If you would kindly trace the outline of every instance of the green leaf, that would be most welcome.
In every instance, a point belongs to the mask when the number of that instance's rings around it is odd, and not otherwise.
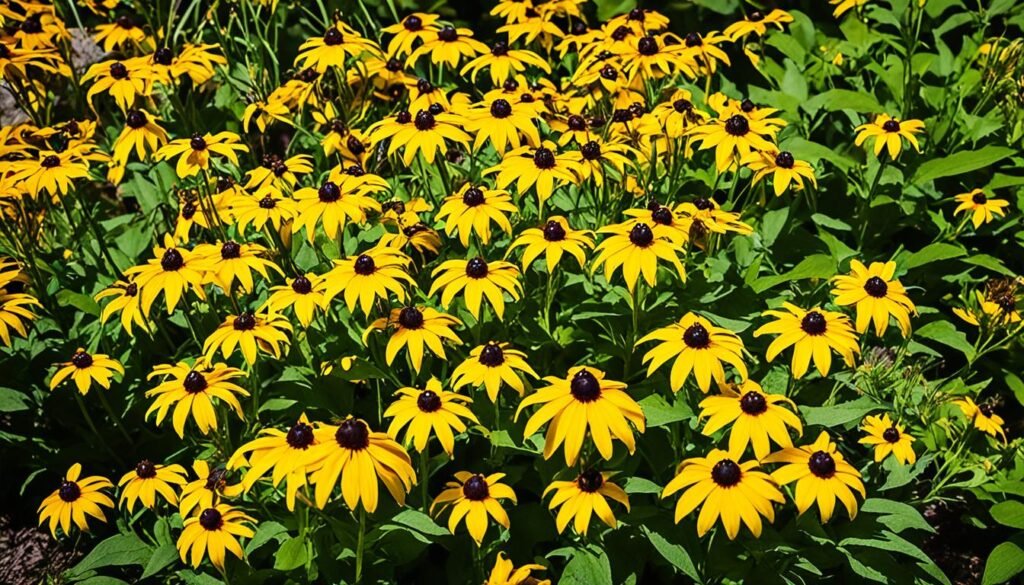
[[[642,529],[655,549],[661,556],[678,570],[695,581],[700,582],[700,576],[689,553],[682,545],[671,542],[659,533],[652,530],[645,526]]]
[[[77,576],[81,576],[91,571],[108,566],[145,565],[151,557],[153,550],[135,534],[128,535],[118,534],[99,543],[76,565],[67,571],[67,576],[73,579]]]
[[[976,170],[988,167],[1001,160],[1016,154],[1015,149],[999,146],[987,146],[975,151],[963,151],[954,153],[945,157],[930,160],[919,166],[910,183],[921,184],[939,178],[960,175]]]
[[[760,231],[764,247],[769,248],[775,241],[781,232],[786,223],[789,211],[788,206],[780,209],[770,211],[764,214],[760,227]]]
[[[995,585],[1007,582],[1015,576],[1024,571],[1024,550],[1015,542],[1009,541],[1000,544],[993,549],[986,561],[982,582],[982,585]]]
[[[899,533],[907,529],[916,529],[934,533],[934,529],[924,518],[916,508],[904,503],[881,498],[870,498],[863,503],[861,509],[863,513],[878,515],[877,521],[883,524],[895,533]]]
[[[647,479],[635,476],[628,478],[622,488],[629,494],[658,494],[662,491],[662,487],[655,483]]]
[[[0,412],[16,412],[30,409],[31,402],[28,396],[17,390],[0,386]]]
[[[866,92],[841,89],[832,89],[816,95],[805,102],[803,106],[808,112],[814,112],[821,108],[831,112],[843,110],[851,110],[858,113],[876,114],[885,110],[874,96]]]
[[[271,540],[275,540],[281,542],[287,538],[287,528],[278,522],[270,521],[260,523],[252,539],[250,539],[245,548],[246,555],[250,554]]]
[[[284,542],[275,555],[274,569],[284,571],[289,571],[295,569],[304,565],[307,559],[306,541],[304,537],[296,536]]]
[[[421,533],[432,536],[446,536],[450,534],[446,529],[440,526],[431,518],[427,515],[417,510],[411,509],[406,509],[393,517],[390,522],[395,525],[413,529]]]
[[[647,420],[647,427],[652,428],[663,426],[691,418],[694,414],[686,400],[676,399],[671,405],[659,394],[652,394],[638,401]]]
[[[964,354],[969,359],[973,357],[975,353],[975,349],[967,339],[966,334],[958,330],[952,322],[943,320],[929,323],[914,332],[914,336],[932,340],[957,350]]]
[[[93,298],[87,295],[65,289],[58,292],[56,296],[59,305],[64,306],[70,306],[76,308],[85,313],[97,317],[101,314],[99,306]]]
[[[963,256],[967,253],[962,247],[946,243],[932,243],[916,252],[906,255],[904,261],[902,262],[904,270],[910,270],[929,263]]]
[[[179,557],[178,550],[174,544],[165,544],[160,546],[155,550],[147,563],[140,579],[145,579],[159,572],[176,561]]]
[[[800,408],[807,425],[818,425],[830,428],[843,425],[860,420],[871,411],[881,409],[882,406],[870,398],[865,396],[849,402],[828,406],[816,407],[804,406]]]
[[[987,254],[975,253],[961,259],[961,261],[970,264],[983,267],[1006,276],[1012,277],[1016,278],[1016,274],[1006,266],[1000,259]]]
[[[1024,529],[1024,503],[1014,500],[1008,500],[994,505],[990,510],[991,515],[996,521],[1005,526],[1020,529]]]
[[[759,278],[752,283],[751,287],[756,293],[760,293],[785,282],[808,279],[822,279],[829,278],[835,275],[837,270],[837,264],[834,258],[829,254],[815,254],[806,257],[791,270],[783,274],[763,277]]]
[[[558,585],[613,585],[610,563],[604,551],[591,552],[585,549],[578,549],[566,566]]]

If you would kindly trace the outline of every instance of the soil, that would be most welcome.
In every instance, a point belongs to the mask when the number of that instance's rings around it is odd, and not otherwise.
[[[47,577],[57,577],[76,562],[82,554],[74,550],[71,544],[62,544],[51,538],[44,528],[36,528],[30,523],[20,522],[7,515],[2,515],[0,519],[0,583],[11,585],[33,585],[47,581]]]
[[[924,542],[923,549],[936,563],[955,585],[977,585],[981,583],[985,559],[996,543],[990,531],[983,530],[963,521],[962,516],[967,510],[965,505],[955,503],[951,504],[941,502],[928,506],[923,513],[924,517],[938,531]]]

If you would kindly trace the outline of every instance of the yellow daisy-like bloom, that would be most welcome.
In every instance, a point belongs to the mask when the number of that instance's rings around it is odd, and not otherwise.
[[[902,464],[915,464],[917,457],[912,445],[916,439],[904,431],[904,426],[893,422],[887,413],[880,417],[872,415],[865,418],[862,424],[862,429],[867,435],[859,440],[859,443],[874,446],[874,462],[881,462],[891,454]]]
[[[337,239],[348,222],[365,223],[367,218],[367,211],[381,212],[380,203],[368,195],[387,189],[387,183],[377,175],[368,174],[357,176],[344,174],[338,169],[334,169],[318,189],[312,188],[299,189],[294,194],[298,204],[298,213],[295,220],[296,232],[299,227],[305,228],[308,241],[312,244],[315,240],[317,224],[322,224],[325,234],[332,239]]]
[[[650,227],[656,238],[664,238],[681,247],[690,240],[690,232],[694,222],[693,218],[688,213],[678,212],[671,207],[659,203],[655,200],[651,200],[645,208],[633,208],[625,210],[623,214],[630,218],[620,225],[631,230],[636,224],[643,223]]]
[[[791,365],[793,376],[798,379],[804,376],[808,369],[812,358],[821,376],[827,376],[832,362],[831,354],[833,350],[843,357],[845,363],[852,368],[860,350],[857,338],[848,318],[840,313],[813,308],[807,311],[788,302],[782,304],[785,310],[767,310],[762,315],[773,317],[777,320],[759,327],[754,333],[755,337],[765,334],[779,335],[770,345],[766,353],[766,358],[769,363],[783,350],[790,346],[794,347]]]
[[[537,379],[538,375],[527,362],[527,356],[523,352],[510,348],[508,343],[490,342],[472,349],[468,358],[453,370],[450,382],[454,391],[466,385],[470,385],[474,387],[485,386],[488,396],[492,402],[497,402],[502,382],[515,389],[521,397],[525,392],[525,385],[517,372],[522,372]]]
[[[207,461],[197,460],[193,463],[192,468],[198,478],[183,487],[179,504],[179,510],[182,517],[188,517],[194,509],[203,510],[214,507],[219,501],[222,496],[231,498],[240,495],[244,489],[241,484],[228,485],[226,478],[227,472],[224,467],[212,469]]]
[[[499,552],[496,558],[495,564],[484,585],[551,585],[551,580],[539,580],[531,576],[531,571],[542,571],[546,568],[537,564],[529,564],[516,568],[511,561],[506,558],[504,552]],[[517,1],[508,3],[520,5],[526,2]]]
[[[434,279],[428,295],[432,297],[437,291],[442,291],[441,303],[445,308],[449,307],[456,295],[462,292],[469,312],[479,320],[481,300],[485,297],[494,310],[498,318],[502,320],[505,306],[504,293],[507,292],[516,302],[520,299],[523,289],[519,280],[520,272],[513,264],[503,261],[493,261],[489,263],[480,256],[469,260],[447,260],[431,272]]]
[[[249,393],[231,380],[247,375],[239,369],[230,367],[223,363],[211,364],[200,358],[193,366],[183,361],[174,365],[166,364],[156,365],[146,380],[160,376],[164,379],[158,386],[146,392],[146,397],[155,399],[146,412],[145,417],[156,411],[156,424],[160,425],[173,405],[173,426],[179,437],[184,437],[184,427],[190,413],[204,436],[218,428],[217,414],[214,399],[231,407],[240,419],[244,420],[242,408],[235,394],[248,397]]]
[[[59,364],[61,366],[50,381],[50,390],[53,390],[68,378],[74,382],[80,394],[86,395],[90,389],[93,381],[104,389],[109,389],[114,371],[124,376],[124,368],[119,362],[103,354],[90,354],[82,348],[78,348],[69,361]]]
[[[774,192],[776,196],[781,196],[793,183],[799,191],[805,188],[804,179],[808,179],[813,186],[818,187],[813,168],[805,161],[795,159],[791,152],[774,150],[756,151],[752,152],[742,157],[741,164],[755,172],[751,183],[755,184],[771,175]]]
[[[670,382],[674,392],[679,392],[692,371],[702,392],[707,393],[713,378],[718,384],[725,384],[725,372],[721,362],[730,363],[740,374],[741,379],[746,379],[748,374],[742,357],[743,344],[738,335],[726,329],[714,326],[708,319],[691,312],[683,316],[679,322],[654,331],[637,341],[635,346],[652,341],[659,341],[658,346],[647,352],[643,359],[648,365],[648,376],[671,359],[675,359],[670,376]]]
[[[283,276],[283,271],[275,264],[264,257],[268,250],[260,244],[230,241],[222,243],[206,244],[199,244],[192,252],[198,267],[205,272],[205,282],[214,283],[227,293],[237,281],[242,291],[250,294],[254,289],[253,270],[269,281],[268,267]]]
[[[94,108],[93,96],[106,92],[110,94],[122,111],[127,112],[139,96],[146,96],[150,91],[153,71],[143,58],[138,59],[113,60],[94,63],[81,78],[80,83],[85,84],[93,82],[87,94],[87,99]]]
[[[786,11],[779,9],[774,9],[766,14],[759,10],[754,10],[747,14],[743,20],[729,25],[722,33],[735,42],[749,35],[762,36],[766,34],[769,25],[774,25],[780,30],[784,29],[784,24],[793,22],[793,17]]]
[[[173,313],[182,295],[190,289],[200,298],[205,298],[202,286],[204,276],[202,269],[191,251],[176,247],[173,237],[169,234],[165,234],[163,247],[157,246],[153,248],[153,257],[146,265],[130,267],[125,271],[125,275],[131,277],[140,290],[143,314],[148,315],[157,295],[164,291],[168,315]]]
[[[1005,326],[1021,322],[1021,316],[1017,306],[1017,281],[1010,278],[994,278],[987,281],[985,287],[985,292],[975,291],[975,295],[977,302],[977,308],[969,306],[962,308],[954,308],[953,312],[964,321],[975,326],[980,326],[983,322],[988,326]]]
[[[544,72],[550,74],[551,70],[546,60],[538,54],[528,50],[512,49],[506,41],[499,40],[491,46],[490,51],[468,62],[461,70],[461,75],[470,74],[470,81],[474,83],[477,75],[483,68],[488,68],[491,80],[494,86],[499,86],[516,75],[524,72],[527,66],[535,67]]]
[[[981,431],[994,437],[1001,437],[1004,443],[1008,442],[1004,429],[1003,431],[1004,419],[995,412],[990,404],[977,404],[969,397],[964,397],[963,399],[952,402],[957,405],[965,416],[972,421],[974,427]]]
[[[1010,206],[1008,201],[1003,199],[989,198],[982,189],[975,189],[970,192],[954,196],[959,205],[954,211],[954,215],[970,215],[972,223],[975,229],[994,220],[995,216],[1004,217],[1006,213],[1004,209]]]
[[[417,12],[405,17],[398,23],[382,28],[380,32],[394,35],[389,42],[387,48],[387,55],[391,57],[400,58],[409,54],[417,41],[423,42],[429,39],[432,33],[436,33],[441,28],[436,24],[440,15]]]
[[[696,108],[691,91],[684,89],[676,89],[669,100],[654,107],[650,114],[669,138],[682,138],[688,130],[706,122],[708,115],[704,112]]]
[[[512,227],[507,215],[518,211],[507,191],[501,190],[492,190],[485,187],[478,187],[466,182],[456,194],[446,197],[437,214],[436,219],[445,221],[445,232],[450,237],[457,230],[462,245],[468,247],[472,234],[476,234],[482,244],[487,245],[491,240],[491,222],[495,223],[507,233],[512,234]]]
[[[0,339],[5,347],[10,347],[12,342],[11,337],[12,330],[22,337],[27,337],[27,330],[24,323],[34,321],[38,316],[28,307],[33,306],[41,306],[40,302],[30,295],[22,293],[9,294],[0,290]]]
[[[683,47],[680,51],[680,56],[685,64],[692,70],[702,75],[709,76],[716,73],[719,61],[727,65],[731,65],[728,55],[718,45],[731,41],[728,37],[715,31],[711,31],[705,35],[694,32],[687,34],[683,39]]]
[[[795,429],[798,433],[802,433],[802,423],[796,414],[783,407],[783,403],[788,404],[795,411],[797,406],[788,398],[780,394],[769,394],[764,392],[759,384],[751,380],[747,380],[740,384],[720,385],[721,394],[703,399],[699,405],[701,409],[700,418],[708,418],[702,431],[705,436],[710,436],[730,424],[728,452],[737,458],[744,453],[748,445],[753,445],[755,457],[760,460],[770,453],[770,441],[783,448],[793,447],[787,427]]]
[[[521,263],[524,272],[543,253],[549,274],[557,267],[564,254],[568,254],[577,260],[578,266],[583,267],[586,261],[586,250],[594,248],[593,232],[589,230],[573,230],[566,219],[561,216],[550,216],[541,228],[530,228],[525,230],[509,246],[506,256],[519,247],[524,247]]]
[[[53,198],[66,194],[73,189],[74,180],[88,177],[88,165],[74,157],[72,152],[66,151],[60,154],[48,151],[40,151],[38,158],[11,162],[8,167],[13,171],[9,177],[10,181],[23,190],[35,197],[39,197],[45,192]]]
[[[272,483],[275,488],[280,485],[281,481],[287,479],[286,490],[286,502],[289,510],[293,510],[297,491],[307,485],[307,475],[310,470],[304,459],[307,451],[318,443],[314,428],[304,413],[288,431],[271,428],[261,429],[258,437],[241,446],[230,458],[227,465],[228,469],[234,469],[247,465],[247,469],[241,484],[246,492],[259,480],[270,471]]]
[[[285,332],[291,333],[292,329],[291,324],[281,315],[274,313],[255,313],[251,311],[245,311],[238,315],[228,315],[218,328],[204,341],[203,354],[206,360],[210,361],[219,349],[226,360],[231,355],[237,346],[250,366],[254,365],[259,350],[271,355],[276,359],[281,359],[283,350],[288,348],[290,341]]]
[[[885,114],[880,114],[872,122],[858,126],[855,130],[857,134],[855,141],[855,145],[859,146],[863,144],[870,138],[874,140],[873,149],[876,156],[880,154],[883,149],[887,149],[889,155],[893,160],[898,157],[902,149],[902,140],[905,139],[920,153],[920,146],[915,135],[924,131],[923,121],[912,119],[900,121]]]
[[[688,237],[694,241],[698,246],[702,246],[702,242],[708,233],[722,234],[733,232],[745,235],[753,233],[753,228],[740,220],[739,214],[722,210],[713,199],[700,197],[691,202],[684,202],[677,205],[674,209],[674,213],[682,218],[684,226],[688,226]]]
[[[408,387],[402,388],[395,393],[400,397],[389,406],[383,414],[384,418],[393,418],[386,433],[396,441],[402,429],[406,428],[404,444],[408,446],[411,442],[417,451],[422,453],[427,449],[431,431],[435,435],[450,459],[453,455],[455,434],[465,432],[468,427],[463,419],[478,423],[478,419],[466,405],[472,403],[472,399],[454,392],[444,391],[439,380],[432,377],[423,390]]]
[[[518,104],[514,107],[505,97],[499,97],[477,107],[469,108],[461,112],[465,120],[464,128],[475,136],[473,151],[478,153],[488,140],[500,156],[508,150],[521,148],[524,142],[536,146],[542,142],[535,124],[536,117],[532,108],[526,107],[530,104]]]
[[[269,125],[276,121],[290,125],[294,124],[290,116],[292,112],[288,105],[282,102],[276,101],[266,101],[258,100],[249,104],[245,109],[241,120],[243,129],[248,132],[254,123],[260,133],[264,133]]]
[[[69,535],[72,522],[82,531],[89,531],[87,515],[103,522],[107,520],[101,506],[115,508],[114,502],[102,490],[113,488],[113,484],[106,477],[98,476],[80,477],[82,466],[76,462],[69,469],[57,489],[42,501],[37,511],[39,515],[38,526],[49,520],[48,526],[55,539],[58,524],[65,535]]]
[[[739,456],[715,448],[705,457],[695,457],[684,460],[678,467],[677,474],[665,487],[660,497],[664,498],[686,488],[675,507],[675,523],[701,506],[701,510],[697,520],[697,535],[703,537],[720,518],[729,540],[733,540],[738,535],[742,522],[755,537],[759,537],[762,530],[762,516],[770,522],[774,521],[774,503],[782,504],[785,500],[775,481],[766,473],[756,470],[759,464],[756,460],[740,463],[733,458]]]
[[[156,497],[159,493],[170,505],[177,505],[178,497],[172,485],[183,486],[187,484],[187,472],[183,466],[177,464],[167,465],[160,465],[144,459],[137,464],[134,469],[123,475],[118,484],[122,491],[118,504],[125,504],[129,513],[133,512],[136,501],[140,501],[145,508],[153,509],[157,502]]]
[[[685,281],[686,277],[685,270],[678,257],[679,246],[666,237],[657,237],[649,225],[640,221],[631,225],[621,224],[601,228],[598,232],[611,234],[596,247],[597,255],[592,264],[591,274],[603,265],[605,279],[610,283],[613,275],[620,267],[628,289],[632,293],[641,275],[650,287],[656,285],[658,259],[666,261],[673,265],[681,280]]]
[[[544,404],[528,420],[524,430],[524,438],[530,437],[542,426],[550,421],[545,439],[544,459],[549,459],[558,447],[565,443],[564,453],[566,464],[570,466],[575,464],[588,431],[601,456],[609,461],[613,454],[613,437],[623,442],[631,454],[635,452],[635,439],[630,423],[642,434],[645,430],[645,417],[641,407],[625,390],[627,384],[605,379],[605,373],[595,368],[578,366],[570,369],[566,379],[548,376],[543,379],[551,385],[525,398],[518,407],[516,417],[529,405]]]
[[[776,148],[768,138],[774,139],[779,129],[765,120],[739,110],[724,119],[717,119],[703,125],[695,127],[690,133],[694,140],[699,142],[701,150],[715,148],[715,153],[717,170],[722,173],[755,151],[768,151]]]
[[[324,73],[329,67],[336,67],[344,70],[348,57],[356,58],[365,53],[376,56],[380,56],[381,52],[378,46],[372,41],[364,38],[353,28],[339,21],[327,29],[322,37],[316,37],[306,40],[299,48],[299,53],[294,63],[299,70],[313,68],[317,73]]]
[[[120,47],[144,45],[151,40],[143,28],[136,23],[132,17],[126,14],[122,14],[112,23],[97,24],[93,37],[94,41],[102,46],[104,51],[108,53]]]
[[[836,6],[833,13],[834,17],[839,18],[841,15],[850,10],[867,4],[868,0],[829,0],[829,3]]]
[[[543,491],[542,498],[554,489],[554,495],[548,505],[550,511],[560,508],[556,517],[556,526],[560,535],[570,522],[574,520],[574,529],[578,534],[587,535],[592,515],[596,515],[600,520],[613,529],[617,526],[616,517],[605,498],[610,498],[622,504],[628,513],[630,506],[628,496],[623,489],[609,480],[613,473],[601,472],[591,468],[582,472],[572,481],[554,481]]]
[[[338,295],[343,293],[346,306],[350,312],[354,312],[357,303],[368,317],[377,298],[387,300],[389,290],[401,302],[405,302],[407,296],[404,285],[415,286],[415,280],[407,273],[407,268],[413,260],[399,250],[378,245],[353,258],[334,261],[334,268],[322,276],[324,308]]]
[[[581,181],[587,181],[592,179],[597,187],[602,187],[608,169],[614,169],[620,178],[627,176],[627,168],[633,168],[642,157],[640,153],[619,138],[614,138],[609,141],[602,141],[596,137],[581,144],[579,151],[570,154],[576,158],[579,165],[578,174]]]
[[[369,334],[377,330],[383,331],[392,330],[385,352],[386,364],[391,365],[400,349],[407,347],[414,370],[418,373],[421,367],[425,345],[435,355],[446,360],[443,343],[445,339],[457,344],[462,342],[450,327],[463,325],[460,320],[452,316],[428,307],[408,306],[400,309],[393,309],[388,317],[375,320],[363,333],[363,343],[366,344]]]
[[[273,185],[279,188],[296,186],[300,175],[310,174],[313,170],[313,160],[311,156],[302,154],[293,156],[283,160],[277,155],[269,154],[263,156],[260,166],[246,173],[247,180],[243,188],[249,190],[254,190],[259,194],[261,188],[267,185]]]
[[[176,172],[181,179],[196,175],[201,171],[206,171],[210,169],[211,156],[215,154],[227,158],[234,166],[239,164],[237,152],[248,152],[248,146],[239,143],[240,139],[238,135],[231,132],[224,131],[214,135],[208,134],[195,134],[190,138],[184,138],[173,140],[156,152],[155,158],[159,161],[171,159],[177,157]]]
[[[133,109],[127,112],[125,126],[114,143],[112,154],[114,159],[126,163],[133,150],[139,161],[146,161],[147,152],[155,153],[163,145],[167,143],[168,137],[165,131],[157,124],[159,118],[149,116],[145,111]]]
[[[343,499],[349,508],[355,510],[360,501],[367,512],[374,512],[378,504],[378,478],[399,504],[404,506],[405,496],[417,481],[408,453],[385,433],[371,431],[364,421],[350,417],[337,425],[322,424],[314,430],[315,442],[300,459],[303,464],[317,469],[309,478],[315,486],[315,500],[318,507],[323,509],[340,478]]]
[[[435,115],[430,109],[420,109],[414,116],[407,111],[401,111],[393,117],[386,118],[370,126],[367,130],[367,138],[374,147],[388,138],[392,139],[387,153],[390,157],[400,148],[404,148],[402,160],[406,168],[412,165],[417,153],[422,153],[425,162],[432,165],[438,153],[444,154],[448,152],[447,140],[457,143],[468,149],[470,136],[460,128],[465,123],[461,117],[454,114],[442,112]]]
[[[800,515],[817,502],[822,522],[828,522],[832,517],[837,499],[843,504],[852,520],[856,516],[858,505],[854,492],[860,493],[861,497],[866,497],[866,492],[859,472],[847,462],[830,439],[827,432],[823,431],[814,443],[806,446],[788,448],[772,454],[763,460],[767,463],[783,463],[787,464],[772,472],[772,478],[782,486],[796,481],[795,500]]]
[[[294,312],[300,323],[304,328],[308,328],[318,311],[322,310],[328,304],[324,293],[325,285],[323,278],[312,273],[308,273],[286,281],[286,285],[271,287],[270,296],[261,310],[273,313],[279,313],[290,307]]]
[[[177,542],[180,558],[183,563],[191,561],[192,568],[198,567],[206,555],[212,564],[223,572],[226,552],[230,552],[237,558],[242,559],[244,554],[238,538],[251,538],[256,534],[249,524],[255,524],[256,520],[248,515],[226,504],[220,504],[214,507],[207,508],[197,515],[185,519],[182,533]]]
[[[435,515],[435,508],[440,506],[436,513],[441,515],[447,508],[451,511],[448,522],[449,531],[454,534],[459,523],[464,520],[469,533],[479,548],[488,529],[488,516],[492,517],[496,522],[507,529],[511,525],[509,519],[499,500],[507,499],[516,504],[517,498],[511,487],[499,481],[505,477],[505,473],[496,473],[486,476],[465,471],[455,473],[456,481],[447,482],[445,488],[433,501],[430,508],[431,515]]]
[[[522,196],[533,188],[539,199],[541,208],[557,188],[570,183],[576,183],[580,167],[573,154],[557,154],[556,145],[549,141],[544,141],[539,147],[523,146],[509,151],[504,154],[500,163],[485,170],[483,174],[497,173],[496,183],[498,187],[503,189],[515,182],[518,193]]]
[[[245,234],[250,225],[258,231],[263,230],[268,223],[276,230],[280,230],[285,223],[291,221],[297,214],[296,202],[292,199],[283,195],[278,189],[263,189],[262,196],[247,195],[235,198],[231,201],[231,212],[235,219],[237,228],[240,234]]]
[[[831,290],[836,305],[843,306],[856,305],[856,331],[863,334],[868,328],[869,324],[873,322],[876,335],[882,336],[889,325],[890,316],[896,320],[904,337],[909,336],[911,328],[910,318],[911,314],[916,314],[916,309],[899,280],[894,278],[896,267],[895,262],[872,262],[867,268],[859,260],[851,260],[851,274],[834,277],[835,287]]]
[[[412,66],[422,55],[430,55],[431,62],[438,65],[443,64],[455,69],[463,58],[473,58],[488,51],[488,46],[473,38],[473,31],[466,28],[456,28],[450,25],[444,25],[435,32],[431,32],[420,46],[412,52],[406,61],[407,66]]]

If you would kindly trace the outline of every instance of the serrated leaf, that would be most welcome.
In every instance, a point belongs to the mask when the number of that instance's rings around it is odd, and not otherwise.
[[[659,394],[652,394],[638,401],[646,418],[647,428],[655,428],[691,418],[694,414],[688,403],[679,397],[671,405]]]

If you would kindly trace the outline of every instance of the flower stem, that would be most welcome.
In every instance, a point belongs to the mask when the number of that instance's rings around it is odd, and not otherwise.
[[[430,465],[429,442],[420,454],[420,478],[421,488],[423,513],[429,514],[429,487]]]
[[[359,506],[359,526],[357,542],[355,573],[355,582],[357,585],[362,582],[363,562],[364,554],[366,515],[365,507]]]

